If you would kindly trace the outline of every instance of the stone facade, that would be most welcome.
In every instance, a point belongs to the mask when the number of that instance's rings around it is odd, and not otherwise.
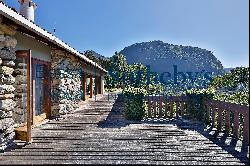
[[[14,128],[20,126],[20,124],[25,124],[26,120],[26,108],[27,96],[26,92],[27,88],[27,65],[24,59],[20,57],[16,57],[17,41],[15,37],[16,29],[11,26],[3,24],[0,16],[0,152],[10,145],[12,145],[15,135]],[[51,117],[58,117],[61,115],[69,113],[79,107],[79,102],[85,99],[86,86],[88,87],[87,91],[93,92],[94,87],[92,90],[87,85],[86,80],[88,76],[92,86],[94,81],[92,78],[95,73],[93,67],[87,66],[83,61],[83,60],[73,55],[59,49],[51,48],[51,70],[50,69],[51,87],[50,95],[51,103]],[[104,85],[103,78],[99,72],[98,78],[98,94],[103,93]]]
[[[0,22],[0,151],[5,149],[8,145],[11,145],[14,138],[14,121],[12,117],[13,115],[13,108],[14,110],[16,104],[14,100],[14,93],[15,89],[13,85],[15,83],[15,79],[13,76],[14,68],[15,64],[14,61],[16,58],[15,53],[15,49],[17,42],[17,41],[13,36],[16,32],[14,28],[6,25]]]
[[[69,113],[69,112],[74,110],[79,107],[78,106],[79,101],[81,101],[83,93],[82,88],[82,66],[79,59],[72,55],[60,50],[56,49],[52,49],[52,51],[51,56],[52,54],[51,73],[52,82],[51,89],[51,114],[53,117],[57,117],[61,115]]]
[[[15,77],[15,81],[14,86],[16,90],[15,91],[15,95],[14,100],[16,103],[16,105],[13,111],[13,117],[15,125],[15,126],[19,126],[21,124],[26,122],[27,116],[27,110],[26,112],[27,104],[27,65],[24,60],[25,59],[19,58],[18,57],[15,61],[16,64],[14,68],[15,68],[13,75]]]

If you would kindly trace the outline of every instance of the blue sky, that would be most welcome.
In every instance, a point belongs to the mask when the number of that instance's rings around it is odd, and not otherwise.
[[[72,0],[68,1],[64,0],[32,0],[38,4],[35,22],[52,33],[54,25],[56,26],[56,36],[69,44],[73,47],[82,52],[88,49],[92,49],[101,54],[107,56],[113,55],[115,51],[120,51],[125,47],[135,43],[146,41],[159,40],[173,44],[189,45],[204,48],[213,51],[214,55],[220,60],[225,67],[249,66],[249,15],[249,0]],[[19,9],[17,0],[4,0],[9,5]]]

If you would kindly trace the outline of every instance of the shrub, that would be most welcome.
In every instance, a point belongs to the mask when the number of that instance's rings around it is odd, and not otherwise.
[[[128,87],[123,90],[123,93],[126,106],[125,115],[126,119],[131,120],[135,120],[137,121],[142,120],[145,114],[146,109],[144,101],[144,98],[146,94],[146,90],[138,88],[130,87]]]
[[[238,104],[249,105],[249,67],[237,67],[226,74],[222,76],[218,76],[213,79],[209,87],[215,89],[216,92],[214,98],[216,100],[224,101]]]
[[[214,95],[214,93],[212,90],[206,89],[198,90],[200,89],[191,89],[186,92],[187,98],[188,96],[188,101],[187,116],[196,120],[203,121],[205,121],[206,115],[207,111],[206,113],[205,101],[209,99],[212,99]]]
[[[247,90],[243,91],[239,91],[231,92],[217,92],[214,97],[215,100],[218,100],[232,103],[244,105],[248,105],[249,107],[249,91]]]

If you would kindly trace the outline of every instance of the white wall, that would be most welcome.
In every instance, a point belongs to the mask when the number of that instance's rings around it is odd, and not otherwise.
[[[51,62],[51,51],[50,47],[43,43],[38,41],[33,38],[23,34],[19,32],[17,32],[15,36],[16,40],[17,38],[17,43],[16,50],[26,50],[31,49],[32,53],[32,57],[38,59],[49,62]]]

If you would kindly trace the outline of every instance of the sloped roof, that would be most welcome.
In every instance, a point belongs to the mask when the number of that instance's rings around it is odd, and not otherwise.
[[[44,29],[37,25],[33,22],[25,18],[25,17],[18,13],[13,10],[7,6],[2,2],[0,2],[0,14],[13,21],[17,24],[30,31],[31,31],[40,37],[45,39],[50,42],[51,42],[61,48],[72,54],[77,56],[84,60],[86,62],[94,66],[96,65],[97,68],[106,73],[108,72],[96,63],[89,59],[84,55],[61,40],[55,36]]]

